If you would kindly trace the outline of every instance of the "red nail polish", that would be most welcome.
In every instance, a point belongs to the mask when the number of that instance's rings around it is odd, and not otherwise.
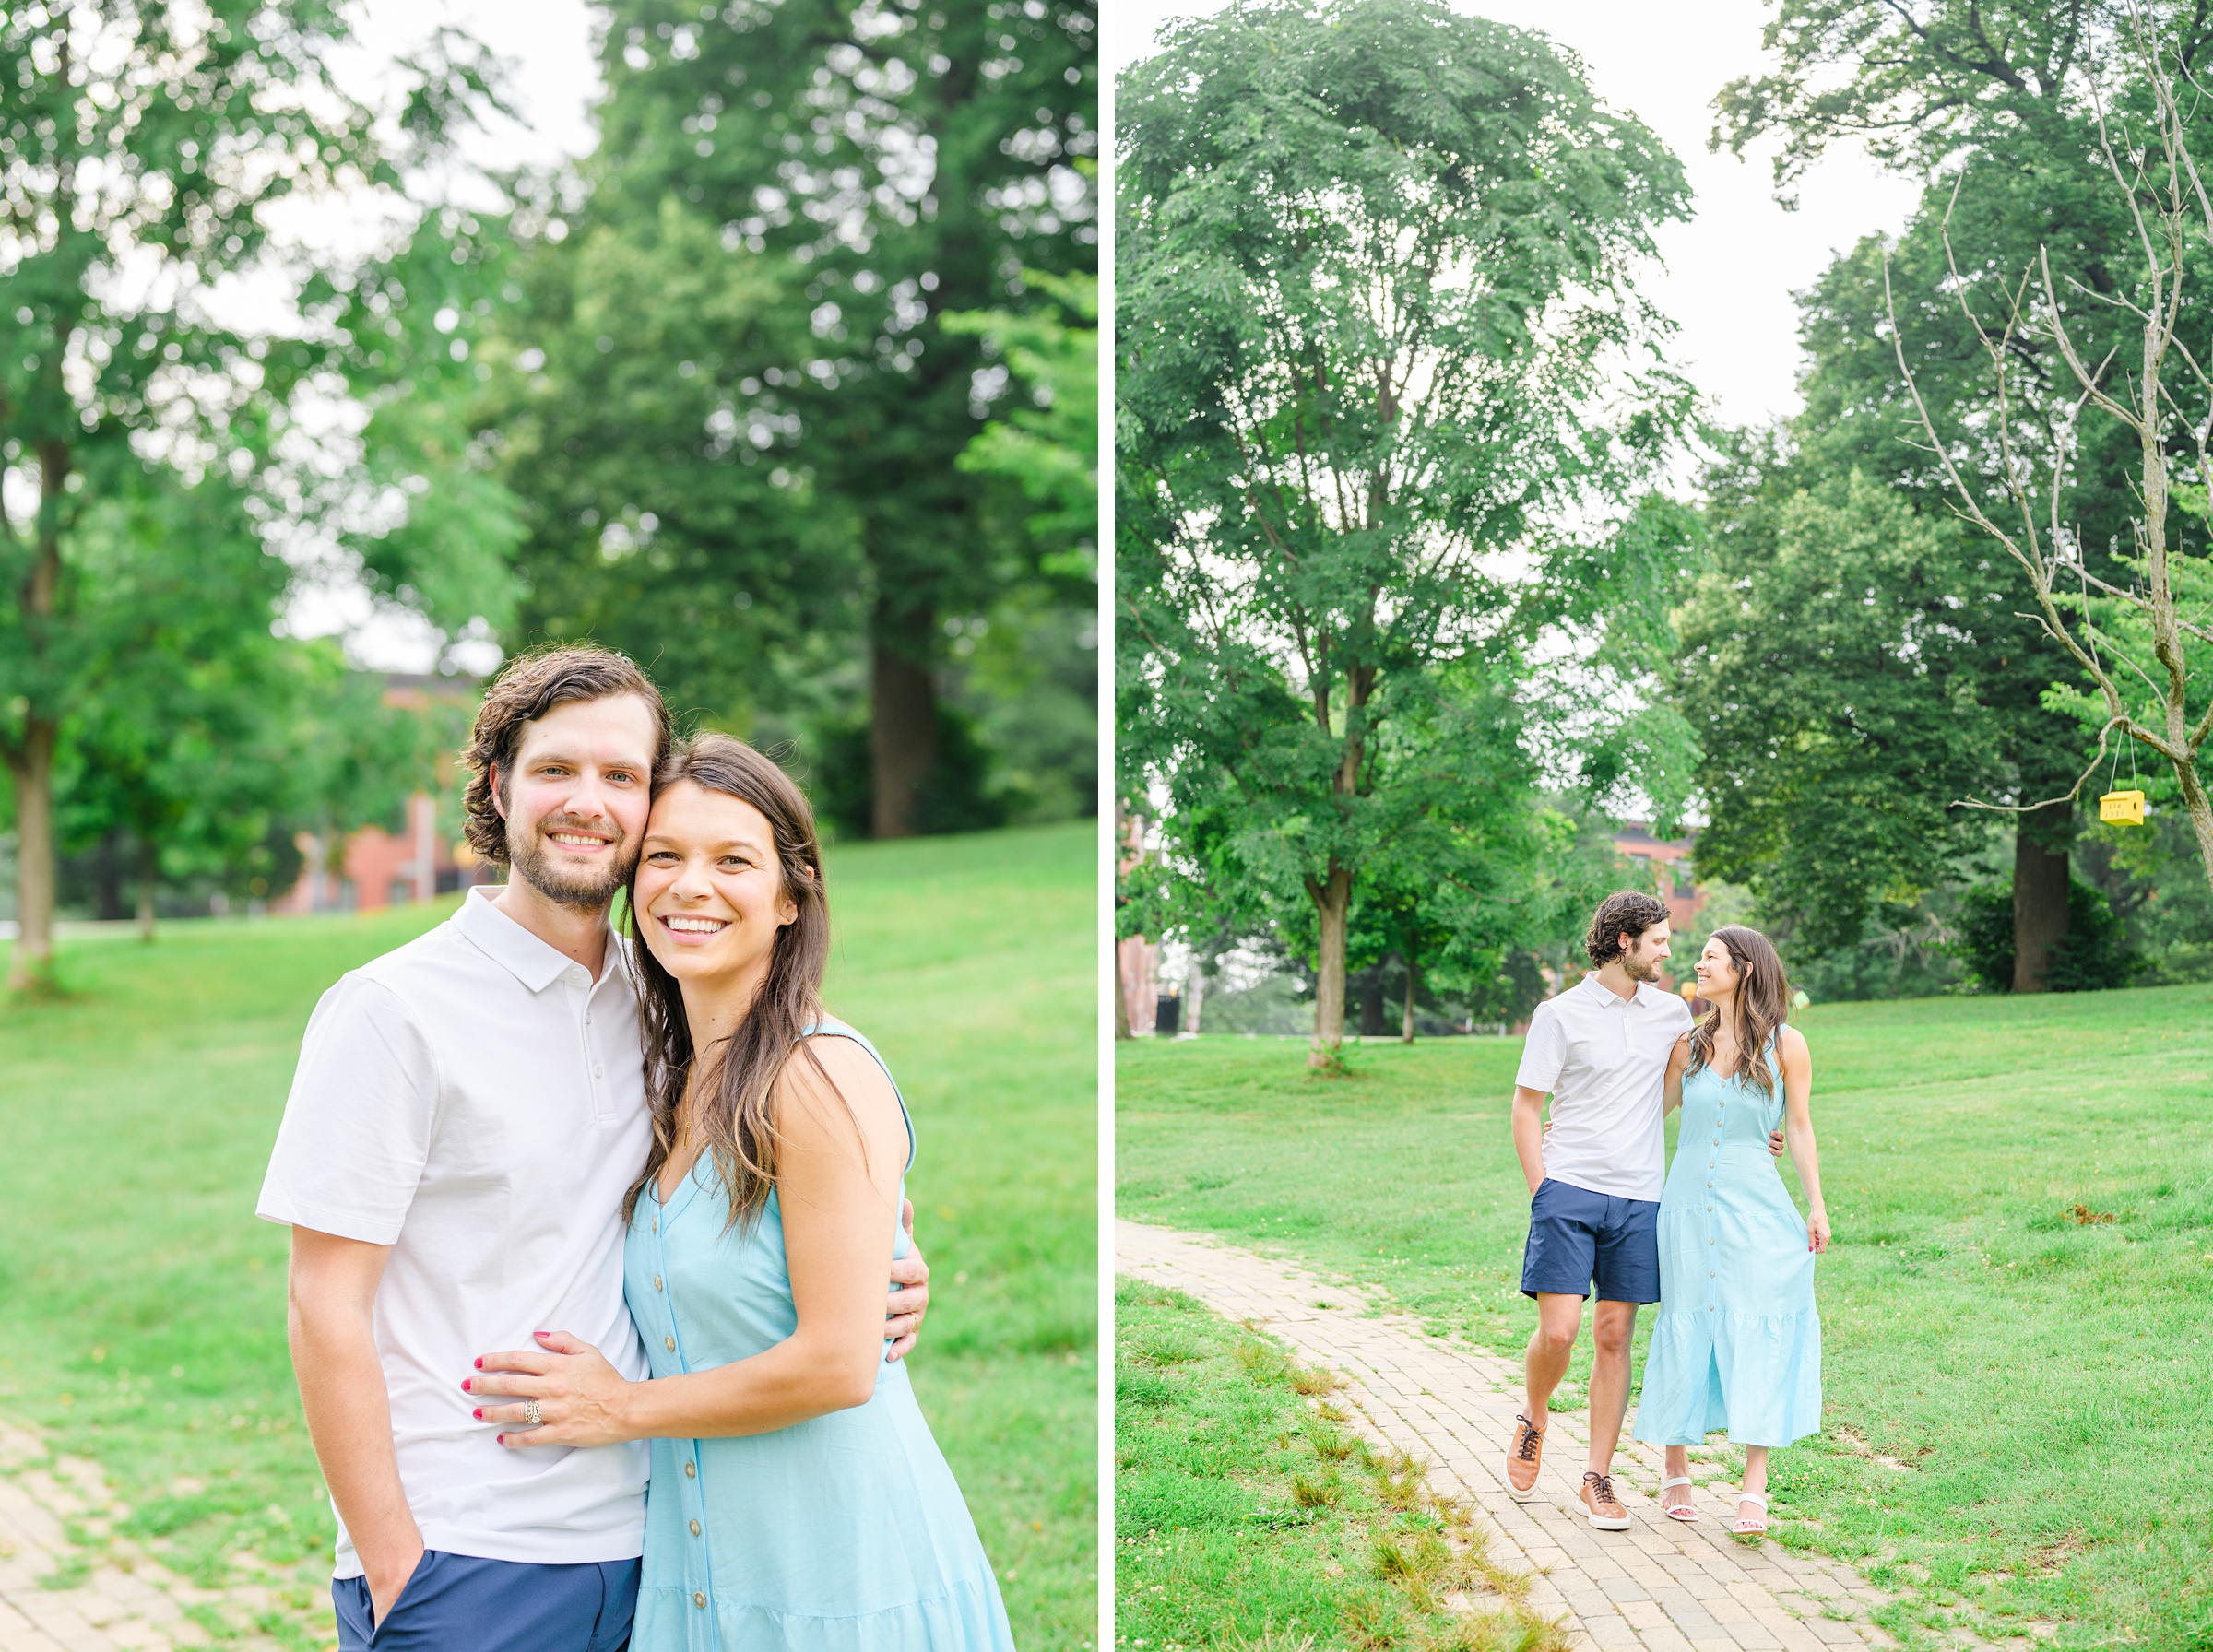
[[[481,1408],[477,1408],[472,1414],[475,1420],[481,1421],[483,1416],[483,1412]]]
[[[471,1379],[465,1379],[461,1385],[463,1391],[467,1392],[471,1390]]]
[[[474,1363],[475,1368],[479,1369],[483,1368],[483,1362],[481,1358],[478,1358]]]
[[[504,1434],[495,1436],[495,1443],[504,1446]]]

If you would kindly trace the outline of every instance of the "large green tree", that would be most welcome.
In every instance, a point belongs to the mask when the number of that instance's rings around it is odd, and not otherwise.
[[[1957,593],[1961,571],[1974,564],[1956,522],[1919,511],[1911,496],[1856,469],[1827,474],[1770,441],[1746,441],[1708,472],[1707,568],[1677,619],[1684,650],[1681,692],[1703,751],[1700,773],[1711,808],[1696,853],[1702,876],[1747,886],[1798,962],[1851,956],[1875,935],[1894,953],[1920,932],[1930,892],[1959,878],[1961,860],[1982,844],[1984,820],[1951,807],[1955,799],[2004,784],[1997,713],[1983,703],[1986,671],[2008,669]],[[1840,962],[1823,977],[1836,992]],[[1991,569],[1984,589],[2003,583]]]
[[[1792,190],[1828,144],[1850,138],[1930,188],[1899,237],[1869,237],[1832,264],[1805,301],[1805,407],[1781,442],[1727,458],[1716,473],[1714,543],[1745,600],[1710,586],[1700,601],[1687,671],[1705,745],[1701,782],[1713,819],[1699,853],[1703,871],[1779,891],[1809,947],[1839,948],[1926,928],[1922,898],[2001,820],[2012,824],[2018,985],[2033,991],[2066,929],[2074,807],[2061,800],[2082,770],[2083,732],[2049,690],[2077,676],[2074,661],[2032,616],[2030,594],[2000,545],[1954,529],[1945,474],[1920,434],[1899,366],[1900,347],[1939,427],[1970,472],[2000,473],[1996,390],[1968,311],[2001,312],[2044,248],[2059,282],[2113,294],[2137,254],[2126,202],[2105,177],[2081,72],[2114,44],[2124,7],[2101,0],[2057,7],[1976,0],[1783,0],[1766,32],[1776,67],[1722,88],[1716,139],[1740,150],[1776,139],[1778,187]],[[2082,431],[2068,510],[2091,571],[2119,575],[2132,539],[2134,438],[2113,429]],[[2048,460],[2070,424],[2076,389],[2051,336],[2025,331],[2011,338],[2010,421],[2020,452]],[[2082,348],[2101,358],[2136,326],[2124,312],[2081,305]],[[2208,51],[2203,7],[2171,6],[2195,64]],[[1768,658],[1785,667],[1765,686],[1728,676],[1735,661]],[[1817,647],[1777,655],[1776,639],[1796,631]],[[1867,829],[1848,844],[1828,825],[1853,820]],[[2018,810],[1995,816],[1955,806],[1971,799]]]
[[[506,474],[528,505],[527,627],[558,634],[591,631],[638,651],[682,701],[722,712],[834,691],[839,652],[860,641],[873,832],[895,837],[925,824],[941,765],[941,680],[961,635],[1022,586],[1059,578],[1072,599],[1083,576],[1053,566],[1018,512],[990,513],[988,501],[1013,485],[960,461],[1010,391],[1010,371],[947,314],[1033,309],[1025,268],[1054,276],[1096,269],[1089,162],[1096,161],[1096,9],[1085,0],[986,0],[924,7],[851,0],[741,3],[710,13],[670,0],[620,0],[607,22],[600,146],[579,181],[589,195],[534,256],[518,341],[538,386]]]
[[[282,655],[290,645],[271,632],[290,572],[266,550],[239,489],[227,476],[207,477],[190,488],[158,471],[142,473],[132,494],[107,497],[77,522],[77,567],[101,593],[89,674],[93,686],[62,726],[59,835],[64,849],[120,838],[134,860],[141,930],[150,937],[163,852],[192,848],[219,862],[243,860],[292,799],[280,718],[290,687]]]
[[[1348,921],[1359,879],[1379,853],[1431,816],[1473,812],[1487,777],[1438,749],[1387,761],[1394,731],[1448,725],[1457,681],[1517,667],[1532,631],[1577,611],[1560,588],[1618,580],[1643,542],[1625,537],[1601,556],[1560,530],[1568,513],[1617,502],[1665,437],[1676,386],[1651,352],[1662,325],[1639,298],[1632,276],[1657,224],[1686,210],[1681,169],[1648,130],[1595,99],[1576,67],[1535,36],[1457,14],[1434,0],[1343,0],[1336,5],[1244,4],[1171,30],[1119,88],[1118,722],[1130,795],[1162,795],[1233,845],[1247,875],[1302,892],[1312,907],[1319,959],[1314,1064],[1331,1064],[1342,1037]],[[1535,579],[1514,578],[1514,558],[1533,561]]]
[[[311,374],[349,365],[336,324],[289,302],[310,295],[271,235],[279,204],[295,195],[342,190],[396,200],[406,168],[428,159],[461,108],[489,89],[468,42],[443,35],[406,73],[405,106],[380,112],[351,98],[329,69],[348,30],[334,6],[217,0],[197,7],[55,3],[8,7],[0,18],[0,750],[10,777],[19,850],[15,984],[36,985],[50,972],[54,897],[54,764],[70,717],[89,707],[119,614],[88,563],[87,528],[104,503],[141,493],[148,466],[255,482],[271,468],[287,405]],[[288,302],[248,306],[225,286],[252,278],[275,283]],[[395,589],[429,583],[393,567]],[[276,516],[290,489],[272,485]]]

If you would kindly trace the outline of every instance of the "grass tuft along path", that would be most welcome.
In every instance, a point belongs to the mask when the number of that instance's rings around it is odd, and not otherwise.
[[[1826,1433],[1774,1457],[1779,1539],[1851,1559],[1884,1587],[1911,1591],[1897,1627],[1961,1608],[1996,1633],[2047,1629],[2059,1647],[2133,1643],[2213,1652],[2213,987],[1818,1007],[1800,1018],[1816,1062],[1814,1111],[1836,1245],[1817,1271],[1824,1327]],[[1515,1355],[1534,1324],[1517,1282],[1528,1198],[1507,1130],[1518,1039],[1358,1046],[1347,1080],[1308,1078],[1301,1042],[1225,1038],[1118,1046],[1118,1211],[1304,1257],[1387,1294],[1438,1328]],[[1555,1409],[1584,1405],[1589,1338]]]
[[[285,1342],[285,1231],[254,1220],[252,1211],[309,1010],[337,975],[442,919],[453,902],[363,916],[178,925],[151,945],[104,939],[65,947],[63,1002],[0,1007],[0,1409],[47,1426],[58,1448],[97,1459],[132,1508],[132,1535],[168,1540],[170,1563],[207,1584],[224,1581],[243,1553],[299,1578],[291,1623],[268,1625],[297,1644],[325,1604],[330,1518],[299,1413]],[[916,1114],[921,1156],[908,1185],[933,1274],[933,1311],[913,1370],[917,1392],[967,1495],[1024,1646],[1089,1646],[1096,1622],[1095,831],[1083,825],[836,849],[828,866],[836,938],[827,999],[883,1048]]]

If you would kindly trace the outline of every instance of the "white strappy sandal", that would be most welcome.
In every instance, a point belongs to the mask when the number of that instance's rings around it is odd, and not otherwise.
[[[1761,1512],[1758,1517],[1747,1518],[1740,1513],[1733,1528],[1738,1534],[1754,1535],[1766,1533],[1768,1527],[1766,1516],[1768,1499],[1763,1493],[1740,1493],[1737,1497],[1739,1508],[1746,1503],[1757,1503]]]
[[[1661,1497],[1663,1512],[1668,1518],[1686,1523],[1698,1521],[1701,1517],[1695,1505],[1688,1504],[1678,1505],[1668,1504],[1665,1499],[1667,1489],[1676,1486],[1695,1486],[1695,1481],[1688,1476],[1663,1478],[1661,1483]]]

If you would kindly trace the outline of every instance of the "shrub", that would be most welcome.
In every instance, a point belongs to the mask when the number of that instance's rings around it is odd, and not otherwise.
[[[2055,950],[2043,976],[2046,988],[2054,992],[2100,990],[2124,985],[2139,973],[2142,962],[2126,944],[2122,924],[2101,890],[2078,879],[2070,879],[2068,933]],[[2014,921],[2010,881],[1970,888],[1962,899],[1955,949],[1967,969],[1987,991],[2011,991],[2015,967]]]

